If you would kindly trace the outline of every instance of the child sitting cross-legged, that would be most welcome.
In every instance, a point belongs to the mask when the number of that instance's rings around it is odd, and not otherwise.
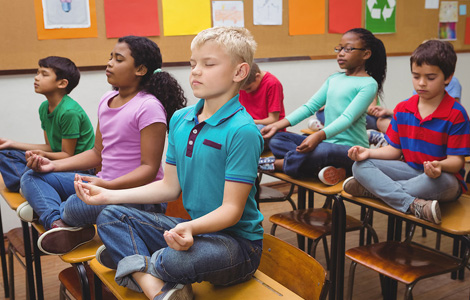
[[[413,53],[410,59],[413,85],[418,94],[398,104],[396,108],[386,136],[389,145],[378,149],[369,149],[359,146],[352,147],[348,153],[349,157],[356,161],[353,166],[353,176],[345,181],[343,187],[344,191],[353,195],[379,198],[392,207],[404,213],[411,213],[421,219],[437,224],[441,222],[439,203],[456,200],[467,188],[464,179],[465,156],[470,155],[470,128],[468,116],[463,106],[450,96],[445,90],[446,85],[451,81],[455,68],[457,58],[451,43],[435,40],[430,40],[420,45]],[[399,160],[403,155],[403,161]]]

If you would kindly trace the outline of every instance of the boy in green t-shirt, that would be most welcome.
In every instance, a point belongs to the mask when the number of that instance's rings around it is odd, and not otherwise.
[[[17,192],[19,190],[21,177],[26,170],[26,156],[34,153],[52,160],[65,158],[93,148],[94,144],[94,133],[92,125],[87,115],[80,105],[67,95],[78,85],[80,77],[79,71],[74,63],[69,59],[61,57],[49,56],[38,61],[39,66],[34,83],[35,92],[43,95],[48,99],[40,105],[39,113],[45,140],[45,144],[33,144],[17,142],[7,139],[0,138],[0,172],[7,188],[11,191]]]

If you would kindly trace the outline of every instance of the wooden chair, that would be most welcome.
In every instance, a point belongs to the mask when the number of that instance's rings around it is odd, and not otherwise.
[[[293,299],[321,300],[326,299],[330,283],[325,279],[327,274],[323,267],[313,258],[299,249],[275,237],[265,234],[263,248],[262,260],[259,269],[254,275],[253,279],[243,283],[227,287],[216,287],[207,282],[197,283],[192,284],[195,300],[217,300],[222,299],[226,300]],[[147,299],[144,294],[135,292],[120,286],[114,280],[115,271],[102,266],[94,258],[89,265],[99,279],[110,289],[117,299],[136,300],[142,300]]]
[[[59,300],[71,300],[69,293],[74,299],[79,300],[83,300],[82,294],[83,294],[79,284],[80,280],[81,280],[78,274],[76,269],[74,267],[70,267],[63,270],[59,273],[59,281],[61,282],[60,286],[59,295]],[[91,299],[95,300],[94,293],[94,283],[93,272],[88,265],[85,268],[88,281],[90,284]],[[109,289],[103,286],[102,293],[102,300],[114,300],[116,299]]]
[[[295,191],[295,185],[291,184],[289,192],[285,194],[277,189],[264,185],[259,184],[260,180],[261,182],[262,173],[258,174],[258,179],[256,183],[256,186],[258,190],[257,197],[258,207],[259,209],[259,203],[266,203],[281,202],[288,201],[294,211],[298,208],[292,198]]]
[[[347,258],[352,260],[349,277],[348,288],[348,295],[347,299],[352,299],[355,269],[358,263],[379,273],[383,289],[384,276],[388,277],[403,283],[406,285],[405,299],[412,299],[412,289],[419,280],[459,270],[467,265],[470,251],[467,248],[464,259],[454,257],[431,248],[416,244],[411,242],[415,226],[413,223],[404,242],[393,241],[389,241],[357,247],[347,250],[345,254]]]
[[[313,240],[311,247],[307,251],[313,257],[315,257],[317,245],[321,241],[323,241],[325,256],[327,264],[327,269],[329,269],[329,252],[326,237],[332,233],[332,214],[331,205],[333,196],[342,191],[342,182],[334,186],[326,186],[317,179],[312,178],[304,179],[293,179],[288,179],[289,182],[296,182],[311,192],[315,192],[326,196],[327,198],[322,208],[316,208],[302,209],[275,214],[271,216],[269,220],[273,223],[270,234],[274,235],[278,226],[294,232],[299,236]],[[368,224],[373,214],[369,211],[362,222],[354,217],[346,216],[346,231],[348,232],[362,229],[367,227],[371,233],[374,240],[377,242],[378,238],[373,228]],[[283,177],[290,177],[284,174]]]

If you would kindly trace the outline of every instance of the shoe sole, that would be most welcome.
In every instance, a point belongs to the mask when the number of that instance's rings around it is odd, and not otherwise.
[[[441,222],[441,218],[440,207],[438,206],[438,202],[437,200],[433,200],[431,206],[431,211],[434,223],[436,224],[440,224]]]
[[[16,210],[17,215],[22,221],[27,222],[32,222],[36,220],[38,218],[34,218],[34,211],[30,204],[26,201],[19,205]]]
[[[37,244],[38,248],[44,253],[50,255],[63,255],[72,251],[78,247],[92,240],[93,239],[96,232],[94,234],[91,238],[78,244],[67,251],[59,253],[50,252],[45,250],[42,246],[42,242],[44,239],[46,237],[53,233],[63,231],[75,232],[85,229],[82,227],[69,227],[63,228],[65,227],[62,227],[58,228],[54,228],[47,231],[40,235],[38,239]]]
[[[114,270],[118,269],[117,268],[114,264],[114,262],[113,261],[113,266],[109,266],[111,265],[105,263],[101,258],[102,254],[106,249],[106,246],[104,245],[102,245],[97,249],[95,257],[100,264],[105,267]]]
[[[344,180],[342,187],[343,190],[345,190],[345,187],[347,183],[348,182],[353,179],[354,179],[354,176],[350,176],[352,177],[348,177],[348,178]]]
[[[318,177],[323,184],[332,186],[337,184],[346,177],[346,172],[344,168],[336,168],[332,166],[331,166],[323,168],[320,172],[319,171]]]

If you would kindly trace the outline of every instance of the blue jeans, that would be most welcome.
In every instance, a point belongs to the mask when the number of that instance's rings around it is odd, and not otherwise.
[[[29,168],[26,166],[25,151],[18,150],[12,149],[0,150],[0,172],[2,175],[5,184],[8,189],[13,192],[18,192],[20,188],[20,180],[22,176]]]
[[[79,199],[75,193],[74,184],[74,180],[76,172],[62,172],[40,173],[30,170],[23,175],[21,182],[21,188],[24,196],[32,207],[39,217],[39,221],[48,231],[54,221],[61,219],[69,225],[79,227],[91,224],[95,224],[98,216],[106,205],[99,205],[95,206],[86,204]],[[140,209],[161,212],[165,211],[166,206],[154,205],[134,204],[133,206]]]
[[[399,211],[404,213],[408,212],[409,207],[416,197],[427,200],[437,200],[440,202],[445,202],[457,200],[461,194],[461,187],[456,177],[452,174],[444,172],[439,177],[434,179],[427,176],[423,171],[415,169],[410,166],[405,162],[394,160],[367,159],[363,161],[354,163],[353,168],[353,175],[366,189],[392,207]]]
[[[150,274],[166,282],[172,282],[185,284],[204,281],[208,281],[216,285],[230,285],[249,280],[259,265],[262,252],[262,241],[250,241],[243,238],[219,232],[198,235],[194,237],[194,243],[188,251],[177,251],[167,246],[163,236],[164,231],[172,229],[179,223],[188,221],[180,218],[169,217],[159,213],[145,212],[132,208],[114,205],[110,205],[104,209],[97,219],[98,233],[117,266],[115,281],[119,284],[137,291],[142,291],[131,275],[135,272],[142,272]]]
[[[313,151],[306,153],[301,153],[297,152],[296,147],[300,145],[307,136],[284,132],[279,132],[271,138],[269,145],[270,148],[275,157],[284,159],[284,165],[283,167],[284,173],[293,177],[310,177],[317,176],[318,172],[324,167],[328,166],[332,166],[345,168],[347,173],[351,174],[351,168],[354,162],[348,157],[347,153],[351,146],[332,144],[334,143],[321,142]]]

